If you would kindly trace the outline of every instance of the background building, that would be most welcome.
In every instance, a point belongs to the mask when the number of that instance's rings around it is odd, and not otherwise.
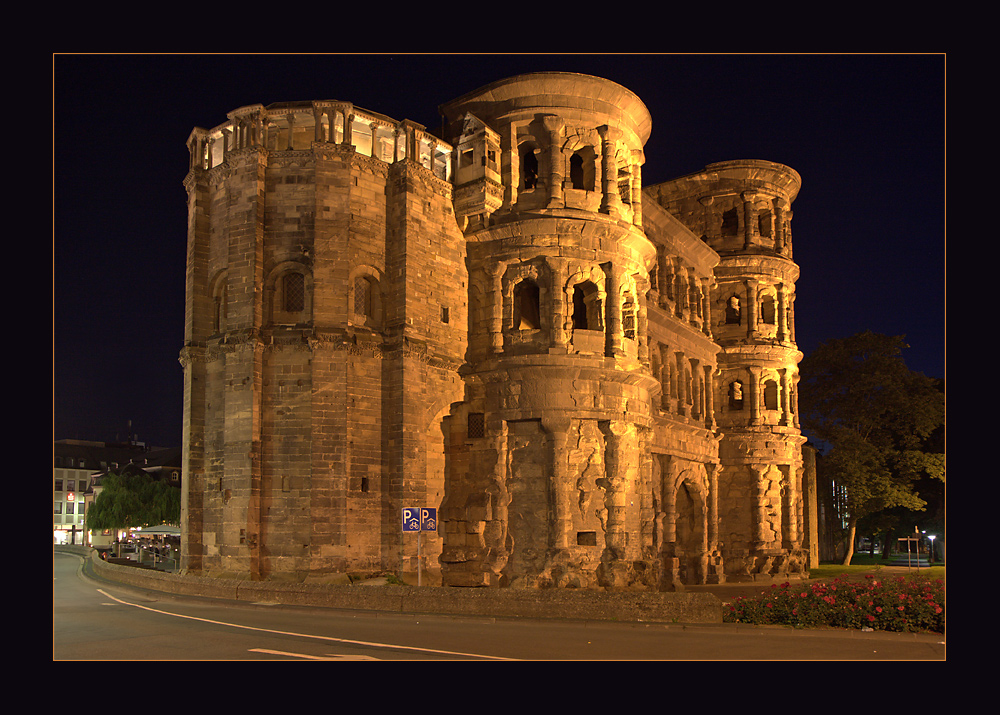
[[[788,577],[805,570],[802,449],[795,408],[794,282],[789,220],[800,177],[790,168],[760,160],[713,164],[700,174],[644,189],[640,174],[652,119],[639,98],[613,81],[572,73],[541,73],[502,80],[440,107],[445,127],[440,139],[421,126],[332,100],[236,108],[222,125],[190,134],[186,332],[182,567],[194,574],[315,581],[347,571],[416,570],[417,539],[401,532],[402,507],[438,509],[439,529],[423,537],[421,555],[445,585],[677,588],[679,584]]]
[[[54,441],[53,498],[54,503],[53,540],[55,544],[77,544],[95,546],[106,546],[114,540],[114,534],[89,532],[85,527],[86,510],[100,492],[100,477],[110,471],[116,472],[128,468],[140,469],[180,487],[180,450],[151,447],[130,438],[124,442],[104,442],[68,439]]]

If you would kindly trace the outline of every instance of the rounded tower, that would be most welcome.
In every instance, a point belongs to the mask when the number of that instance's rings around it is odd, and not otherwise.
[[[444,585],[548,586],[590,587],[623,585],[654,569],[640,534],[649,508],[641,483],[648,475],[645,444],[651,428],[651,393],[659,387],[649,370],[645,297],[656,250],[642,230],[641,167],[652,120],[636,95],[612,81],[571,73],[536,73],[498,81],[442,106],[447,140],[455,147],[455,215],[466,236],[469,277],[469,345],[462,370],[467,397],[451,411],[448,484],[441,516],[444,533],[442,572]]]
[[[807,566],[803,548],[803,468],[797,406],[798,363],[802,356],[795,343],[794,316],[795,283],[800,272],[792,257],[791,206],[802,184],[798,173],[786,166],[766,161],[730,161],[708,165],[705,170],[649,189],[658,202],[719,254],[712,294],[713,336],[721,348],[714,387],[715,414],[720,436],[719,452],[721,468],[718,501],[719,531],[727,581],[764,580],[802,574]]]

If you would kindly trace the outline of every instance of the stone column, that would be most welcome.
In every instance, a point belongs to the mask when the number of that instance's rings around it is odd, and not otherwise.
[[[355,116],[351,110],[345,109],[343,110],[344,124],[344,130],[341,144],[345,146],[352,144],[353,140],[352,124]],[[331,142],[333,138],[333,124],[331,121]]]
[[[676,414],[683,416],[688,414],[686,407],[685,393],[686,389],[685,370],[685,357],[683,352],[675,352],[676,364],[676,406],[677,404]]]
[[[758,465],[748,465],[752,478],[752,486],[755,502],[753,507],[754,511],[752,542],[752,547],[758,550],[762,549],[765,543],[765,535],[769,529],[769,521],[767,517],[767,486],[764,481],[766,466]]]
[[[790,414],[790,382],[787,368],[779,369],[780,381],[781,416],[779,423],[782,426],[787,426],[791,423]]]
[[[636,337],[638,349],[638,358],[640,362],[648,367],[649,359],[647,301],[646,296],[649,287],[647,282],[637,278],[636,285],[636,300],[637,304],[636,317]]]
[[[603,213],[611,213],[620,208],[621,202],[617,185],[617,165],[615,159],[615,143],[620,136],[620,130],[604,125],[598,128],[598,132],[601,138],[602,162],[602,187],[603,197],[599,211]]]
[[[605,538],[606,548],[613,560],[622,560],[626,554],[625,515],[626,510],[628,478],[627,462],[628,450],[635,447],[629,439],[629,425],[622,421],[612,421],[604,428],[605,438],[605,504],[607,511],[606,534]]]
[[[567,278],[567,269],[565,260],[556,258],[547,258],[546,262],[550,270],[553,320],[551,326],[550,345],[561,352],[567,350],[567,318],[572,312],[572,304],[566,305],[572,298],[566,294],[565,285]]]
[[[295,121],[295,115],[289,112],[286,116],[288,124],[288,135],[287,150],[291,151],[294,147],[293,144],[293,140]]]
[[[749,366],[748,370],[751,376],[749,387],[750,423],[752,425],[760,424],[761,420],[760,391],[760,380],[762,372],[760,367],[756,366]]]
[[[560,208],[565,206],[563,191],[563,158],[561,148],[561,134],[564,123],[560,117],[550,115],[542,118],[542,125],[548,131],[550,172],[549,173],[549,189],[548,208]]]
[[[779,341],[784,342],[788,340],[787,313],[787,304],[786,306],[787,297],[783,282],[777,285],[778,318],[777,316],[777,336]]]
[[[503,318],[503,304],[502,277],[507,265],[503,261],[487,265],[484,270],[489,280],[490,290],[489,289],[491,311],[489,328],[492,352],[496,355],[503,354],[503,336],[502,332]]]
[[[743,200],[744,214],[744,250],[748,250],[752,245],[754,236],[756,235],[756,227],[754,219],[755,213],[753,203],[755,196],[755,192],[744,192],[741,196]]]
[[[570,419],[546,419],[541,423],[550,436],[552,467],[552,474],[550,486],[553,508],[553,522],[550,543],[555,549],[564,550],[571,546],[572,517],[572,485],[569,478],[568,453]]]
[[[747,336],[751,341],[754,337],[756,332],[757,316],[758,312],[757,305],[757,284],[756,280],[750,279],[745,282],[747,298],[746,312],[747,320]]]
[[[714,553],[718,548],[718,472],[719,466],[715,464],[710,463],[705,465],[706,471],[708,478],[707,529],[707,550]]]
[[[784,203],[776,200],[774,207],[775,216],[774,219],[775,248],[778,253],[783,253],[785,245],[784,214]]]
[[[641,228],[642,224],[641,173],[642,151],[634,151],[632,157],[631,202],[633,213],[632,221],[634,225]]]
[[[712,323],[711,312],[711,278],[701,278],[702,288],[702,299],[703,303],[702,312],[703,316],[702,321],[702,332],[707,336],[711,338],[713,334],[711,323]]]
[[[715,371],[715,367],[711,365],[704,365],[704,378],[705,386],[704,390],[705,398],[705,427],[710,430],[714,430],[716,426],[714,415],[714,380],[713,375]]]
[[[608,263],[602,265],[606,275],[606,283],[607,303],[606,310],[606,355],[613,357],[624,355],[622,345],[623,334],[622,317],[622,301],[619,270],[614,264]]]

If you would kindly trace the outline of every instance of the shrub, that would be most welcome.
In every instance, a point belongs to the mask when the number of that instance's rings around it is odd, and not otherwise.
[[[942,579],[931,579],[915,575],[901,576],[890,579],[880,579],[868,574],[863,581],[848,581],[846,577],[838,577],[832,581],[806,585],[776,584],[760,596],[734,599],[723,612],[723,622],[762,625],[787,625],[797,627],[828,627],[916,632],[921,631],[944,632],[944,585]]]

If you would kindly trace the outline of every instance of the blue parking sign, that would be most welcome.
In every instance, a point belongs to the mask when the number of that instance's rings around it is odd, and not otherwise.
[[[403,532],[420,532],[420,510],[417,508],[403,508],[402,513],[402,528]]]
[[[437,530],[436,508],[424,507],[411,507],[402,509],[402,528],[403,532],[432,532]]]

